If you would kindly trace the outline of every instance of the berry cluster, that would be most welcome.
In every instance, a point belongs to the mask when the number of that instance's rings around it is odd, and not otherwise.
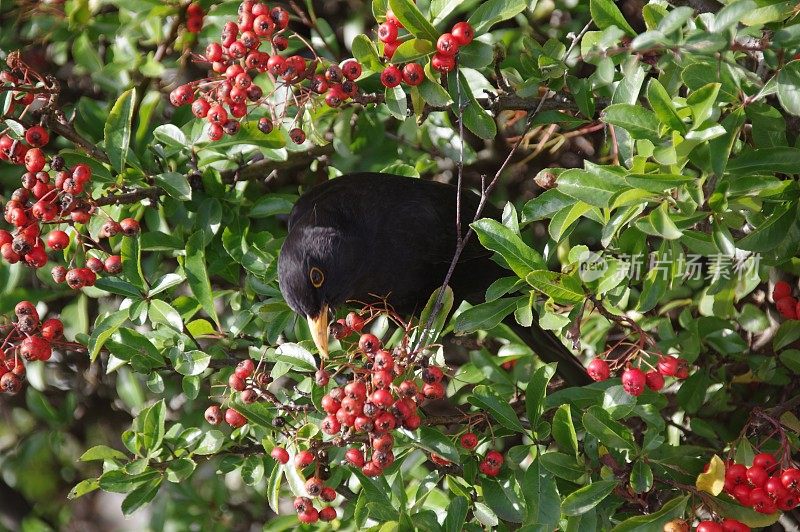
[[[749,532],[751,528],[739,521],[731,518],[726,518],[718,522],[710,520],[704,520],[699,522],[696,528],[696,532]]]
[[[670,356],[660,356],[656,368],[645,371],[637,367],[629,366],[622,373],[621,378],[623,389],[632,396],[640,396],[646,387],[654,391],[659,391],[665,386],[665,377],[673,377],[681,380],[689,377],[689,366],[687,361],[681,358]],[[589,364],[587,368],[588,375],[595,381],[599,382],[609,379],[611,372],[611,367],[605,359],[595,358]]]
[[[245,359],[238,363],[233,373],[229,376],[228,385],[231,391],[238,392],[242,403],[251,404],[257,401],[263,388],[271,382],[269,375],[262,372],[258,372],[253,359]],[[205,418],[211,425],[219,425],[223,420],[233,428],[239,428],[247,424],[247,419],[239,412],[233,408],[227,408],[224,412],[218,405],[211,405],[205,412]]]
[[[323,93],[328,106],[337,107],[347,100],[358,95],[359,89],[355,81],[362,73],[361,65],[354,59],[349,59],[340,65],[330,64],[320,73],[316,73],[322,61],[314,52],[314,59],[309,60],[299,54],[281,55],[288,47],[287,29],[289,22],[289,13],[280,6],[270,7],[264,3],[246,0],[240,4],[238,22],[229,21],[224,25],[220,41],[208,45],[203,56],[198,57],[198,61],[211,63],[214,76],[179,86],[170,93],[170,102],[176,106],[191,104],[192,114],[209,122],[208,136],[212,141],[221,139],[225,134],[235,135],[241,127],[240,120],[249,114],[248,106],[270,108],[271,115],[258,119],[258,129],[266,135],[273,130],[276,119],[268,97],[254,80],[260,74],[268,74],[283,87],[295,87],[299,92],[294,99],[298,104]],[[306,139],[306,134],[301,127],[292,127],[288,133],[293,143],[302,144]],[[302,113],[300,109],[296,122]],[[267,46],[268,51],[260,50]]]
[[[772,295],[778,312],[786,319],[795,320],[800,319],[800,301],[796,298],[792,296],[792,289],[789,283],[784,281],[780,281],[775,284]]]
[[[0,135],[0,159],[24,166],[27,171],[21,177],[21,187],[15,190],[4,207],[4,219],[14,227],[13,232],[0,229],[0,258],[11,264],[22,261],[31,268],[42,268],[49,262],[45,245],[54,251],[62,251],[70,245],[70,236],[58,226],[64,225],[87,224],[93,215],[99,212],[87,190],[92,178],[92,168],[83,162],[67,168],[63,158],[58,155],[46,158],[41,148],[49,142],[49,134],[41,125],[35,125],[26,129],[23,139],[15,139],[7,134]],[[84,251],[85,265],[80,267],[55,266],[52,271],[53,279],[58,283],[66,282],[73,290],[94,285],[98,273],[103,272],[114,275],[122,270],[121,257],[104,251],[87,236],[76,231],[76,238]],[[127,218],[118,223],[110,219],[103,224],[99,236],[107,238],[121,233],[129,237],[139,233],[139,224],[135,219]],[[93,254],[102,253],[105,259],[87,255],[87,243],[94,248]],[[42,239],[42,230],[44,225],[56,225],[54,229]]]
[[[34,305],[26,300],[16,304],[15,311],[17,321],[11,325],[11,329],[6,335],[0,347],[0,391],[14,395],[21,390],[26,371],[24,363],[37,360],[44,361],[49,360],[52,354],[52,341],[57,340],[63,336],[63,324],[60,320],[52,318],[41,322],[40,317]]]
[[[430,61],[430,67],[435,71],[441,73],[447,73],[455,69],[456,63],[456,56],[460,48],[471,43],[474,37],[474,30],[468,22],[459,22],[452,27],[451,32],[442,34],[437,40],[436,49]],[[381,81],[383,85],[390,88],[398,86],[402,81],[411,86],[416,86],[422,83],[425,75],[422,65],[415,63],[409,63],[401,68],[396,65],[389,65],[381,74]],[[383,44],[383,52],[386,59],[391,59],[401,42],[398,31],[404,27],[391,10],[386,13],[386,20],[378,26],[377,36]]]
[[[202,29],[205,14],[201,6],[197,3],[191,3],[186,10],[186,29],[191,33],[199,33]]]
[[[760,453],[754,457],[752,465],[748,467],[743,464],[733,463],[726,466],[724,490],[742,505],[752,507],[755,511],[765,514],[773,514],[779,510],[789,511],[800,506],[800,469],[792,467],[781,468],[773,455],[768,453]]]

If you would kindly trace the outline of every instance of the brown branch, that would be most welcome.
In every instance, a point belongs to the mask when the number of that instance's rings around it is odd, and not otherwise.
[[[160,187],[155,186],[138,189],[131,192],[119,194],[111,194],[101,197],[94,201],[95,205],[99,206],[114,205],[119,205],[136,203],[144,199],[150,199],[154,204],[162,194],[166,192]]]
[[[299,152],[291,153],[285,161],[277,161],[265,159],[254,162],[233,170],[226,171],[222,173],[222,179],[224,183],[232,183],[238,181],[262,178],[266,178],[272,171],[292,169],[308,165],[316,159],[320,157],[331,155],[334,153],[334,148],[332,143],[324,145],[311,147],[307,152]]]

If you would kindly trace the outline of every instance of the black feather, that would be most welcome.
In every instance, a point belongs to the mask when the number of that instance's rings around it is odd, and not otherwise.
[[[289,232],[279,258],[279,273],[282,292],[294,310],[312,316],[317,315],[324,303],[333,308],[348,300],[373,301],[374,295],[387,296],[390,304],[401,314],[415,313],[423,307],[431,293],[442,283],[456,249],[456,187],[431,181],[378,173],[361,173],[341,176],[311,189],[298,200],[289,217]],[[492,254],[473,237],[462,254],[450,283],[457,301],[482,302],[487,288],[494,280],[511,274],[491,259]],[[580,362],[551,332],[542,330],[535,319],[532,329],[519,327],[512,319],[506,321],[544,361],[559,362],[559,372],[570,384],[586,384],[589,380]],[[479,204],[479,195],[465,190],[462,194],[461,231],[467,231]],[[315,289],[308,280],[308,271],[313,265],[324,271],[325,283]],[[499,219],[500,213],[488,204],[484,216]]]

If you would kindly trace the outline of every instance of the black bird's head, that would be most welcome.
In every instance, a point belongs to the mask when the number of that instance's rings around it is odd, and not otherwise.
[[[328,312],[348,300],[354,294],[354,284],[360,264],[357,258],[353,239],[335,227],[314,225],[309,222],[309,217],[305,217],[291,228],[279,254],[278,269],[280,289],[287,302],[294,311],[307,317],[314,341],[322,357],[328,357]]]

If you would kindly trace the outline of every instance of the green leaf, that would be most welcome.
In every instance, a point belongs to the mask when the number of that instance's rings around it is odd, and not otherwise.
[[[789,204],[780,207],[774,212],[752,232],[737,242],[735,247],[746,250],[757,252],[763,252],[773,250],[789,234],[792,226],[797,223],[798,215],[798,210],[795,204]]]
[[[412,0],[389,0],[389,6],[393,13],[408,31],[417,38],[435,42],[440,35],[434,27],[419,10]]]
[[[683,133],[686,131],[686,127],[682,120],[679,116],[671,99],[668,93],[661,83],[656,78],[652,78],[647,87],[647,97],[651,107],[661,123],[667,126],[671,129]]]
[[[604,110],[601,119],[605,122],[624,129],[635,139],[646,139],[658,144],[660,138],[660,124],[659,120],[654,112],[641,106],[623,103],[617,103],[609,106]]]
[[[647,492],[651,490],[653,486],[653,475],[651,467],[644,460],[639,460],[634,463],[630,477],[630,484],[635,493],[639,494]]]
[[[719,94],[721,85],[720,83],[709,83],[693,91],[686,100],[687,105],[691,108],[693,116],[694,127],[695,129],[702,124],[712,116],[713,108]]]
[[[112,166],[119,174],[125,166],[128,154],[131,135],[131,125],[136,97],[136,90],[132,88],[121,94],[114,104],[107,118],[104,129],[104,139],[105,149]]]
[[[573,456],[558,452],[547,452],[539,456],[542,466],[558,477],[568,480],[575,483],[580,483],[586,474],[586,468]]]
[[[196,468],[196,463],[192,460],[188,458],[180,458],[171,461],[166,471],[166,477],[168,481],[175,483],[179,483],[189,478]]]
[[[668,211],[668,202],[663,202],[659,207],[651,212],[648,216],[648,220],[659,235],[669,240],[674,240],[680,238],[683,234],[673,221]]]
[[[214,300],[210,282],[206,268],[204,236],[202,231],[196,231],[188,240],[186,246],[186,255],[184,265],[187,280],[192,292],[208,315],[212,318],[219,329],[220,325],[219,319],[214,304]]]
[[[497,395],[488,387],[484,385],[480,385],[475,387],[472,394],[468,397],[468,401],[479,408],[486,410],[500,423],[507,428],[516,432],[526,432],[516,414],[506,400],[501,398]]]
[[[147,337],[133,329],[127,328],[119,329],[119,342],[113,341],[109,341],[107,345],[112,354],[130,363],[136,371],[145,372],[162,367],[164,364],[164,359],[159,351]]]
[[[513,17],[525,10],[528,4],[526,0],[491,0],[481,3],[474,11],[468,20],[469,24],[474,28],[476,36],[486,33],[493,25]]]
[[[90,478],[81,481],[72,488],[68,494],[67,497],[68,500],[72,500],[80,497],[86,494],[94,491],[99,488],[99,480],[96,478]]]
[[[573,304],[582,302],[586,297],[580,280],[573,276],[547,270],[537,270],[529,273],[525,278],[527,283],[535,289],[552,298],[557,302],[567,304]]]
[[[387,87],[385,90],[385,103],[391,114],[399,120],[403,120],[406,118],[407,108],[407,101],[404,89],[400,86],[391,88]]]
[[[625,450],[635,450],[636,446],[631,432],[629,428],[612,419],[607,411],[598,406],[591,406],[582,417],[582,421],[586,430],[609,448]]]
[[[604,30],[612,26],[615,26],[624,31],[631,36],[636,36],[636,32],[626,20],[621,12],[617,7],[612,0],[590,0],[590,11],[592,19],[600,29]]]
[[[800,339],[800,321],[796,320],[787,320],[780,325],[773,338],[773,349],[777,352],[789,345]]]
[[[557,410],[554,416],[551,430],[554,438],[560,449],[567,453],[571,453],[577,456],[579,452],[576,431],[574,427],[571,415],[571,409],[569,404],[563,404]]]
[[[750,13],[758,7],[755,1],[751,0],[735,0],[724,7],[715,15],[713,24],[709,28],[709,30],[717,33],[721,33],[732,27],[736,27],[746,15]]]
[[[574,491],[563,500],[561,507],[564,514],[570,516],[575,516],[586,512],[594,508],[614,490],[618,486],[618,481],[614,480],[608,480],[604,481],[598,481]]]
[[[275,359],[289,364],[295,369],[301,371],[317,371],[316,362],[313,355],[306,349],[298,344],[287,342],[277,347],[275,354]]]
[[[460,313],[455,319],[454,333],[459,334],[464,334],[473,332],[479,330],[489,330],[495,327],[501,323],[505,317],[515,310],[520,299],[516,297],[510,298],[501,298],[486,302],[472,307]],[[527,300],[527,296],[522,298]]]
[[[779,357],[782,363],[791,371],[796,375],[800,375],[800,350],[794,349],[786,350],[780,353]]]
[[[156,183],[160,186],[173,198],[183,201],[190,201],[192,197],[192,192],[187,177],[183,174],[176,172],[166,172],[155,176]]]
[[[188,144],[188,140],[182,130],[176,126],[168,123],[160,125],[153,130],[153,135],[155,139],[170,147],[178,149],[185,149]]]
[[[414,342],[418,345],[423,345],[435,342],[438,338],[452,309],[454,302],[454,297],[452,289],[448,286],[445,291],[440,307],[436,316],[431,320],[431,315],[442,287],[437,288],[430,296],[426,305],[420,315],[419,322],[424,328],[431,321],[430,329],[425,332],[420,338],[418,343],[414,337]]]
[[[121,279],[116,277],[100,277],[95,283],[94,287],[107,292],[135,299],[142,299],[142,294],[136,286]]]
[[[192,350],[186,351],[175,347],[169,350],[169,357],[175,370],[182,375],[189,376],[199,375],[208,368],[211,359],[210,355],[198,350]]]
[[[112,459],[113,460],[126,460],[127,456],[123,453],[117,450],[104,445],[96,445],[83,453],[79,459],[79,460],[84,462],[91,461]]]
[[[469,504],[467,499],[462,496],[457,496],[452,498],[446,510],[446,516],[442,526],[442,532],[461,532],[466,519]]]
[[[200,455],[212,455],[217,453],[222,447],[227,437],[219,430],[209,430],[204,433],[202,438],[193,452],[193,454]]]
[[[556,373],[556,364],[545,364],[534,371],[528,383],[528,387],[525,391],[525,412],[532,427],[535,428],[539,423],[539,419],[544,411],[544,399],[547,394],[547,385]]]
[[[526,501],[526,511],[525,524],[537,531],[556,530],[561,516],[560,511],[560,499],[554,478],[550,472],[543,468],[539,459],[535,459],[529,466],[524,475],[524,481],[520,484]]]
[[[351,50],[354,58],[358,60],[366,70],[374,72],[381,72],[383,69],[379,55],[372,42],[366,35],[360,34],[353,39]]]
[[[598,207],[609,207],[613,198],[620,192],[629,188],[623,177],[607,171],[576,169],[565,170],[558,177],[556,190],[573,198]]]
[[[105,343],[119,328],[128,318],[128,310],[124,309],[111,314],[97,320],[88,341],[87,347],[89,352],[90,360],[94,361]]]
[[[497,134],[497,128],[494,119],[477,101],[470,88],[469,83],[462,70],[455,72],[451,72],[448,76],[448,87],[453,103],[453,113],[457,115],[460,113],[459,106],[467,105],[463,112],[463,123],[470,131],[482,138],[487,139],[493,139]]]
[[[297,199],[297,195],[272,193],[261,196],[254,204],[249,213],[249,218],[264,218],[284,214],[289,214],[293,207],[294,203]]]
[[[748,150],[729,162],[727,166],[727,171],[732,173],[755,174],[761,172],[765,172],[770,174],[779,173],[784,173],[793,175],[800,171],[800,148],[786,147],[773,147],[771,148],[765,148]]]
[[[99,479],[99,487],[105,491],[117,493],[129,493],[137,487],[144,483],[152,481],[159,477],[159,472],[153,469],[147,469],[143,472],[135,474],[128,474],[122,469],[106,471]]]
[[[121,246],[120,253],[123,269],[123,274],[127,281],[137,287],[141,292],[145,292],[145,286],[141,264],[141,256],[140,237],[135,237],[131,238],[123,238]]]
[[[752,528],[759,528],[768,527],[777,522],[780,516],[780,512],[775,512],[771,514],[762,514],[757,512],[751,508],[742,506],[737,503],[718,497],[714,499],[714,504],[719,506],[719,510],[721,515],[737,520]]]
[[[499,254],[519,277],[525,277],[530,271],[544,268],[544,263],[540,254],[525,244],[522,239],[508,228],[496,220],[485,218],[472,223],[471,226],[475,231],[482,245],[488,249]]]
[[[650,532],[654,530],[661,530],[666,523],[677,518],[683,517],[686,510],[687,503],[689,499],[689,495],[685,495],[671,500],[664,504],[659,511],[649,514],[643,515],[639,515],[629,518],[613,528],[611,532]]]
[[[154,451],[161,447],[165,432],[165,426],[166,406],[163,399],[140,412],[136,419],[141,423],[142,444],[149,451]]]
[[[154,299],[150,303],[148,314],[152,322],[167,325],[179,332],[183,332],[183,321],[179,313],[170,305],[164,301],[158,299]]]
[[[141,485],[127,495],[122,502],[121,507],[123,515],[128,516],[152,500],[158,492],[164,477],[159,476]]]
[[[417,447],[439,455],[456,464],[461,463],[458,449],[454,445],[452,440],[444,435],[438,430],[431,427],[423,426],[415,431],[405,431],[405,433]]]
[[[422,58],[425,58],[435,52],[435,46],[431,41],[423,39],[411,39],[400,44],[392,57],[392,62],[396,64],[401,64],[415,61]]]

